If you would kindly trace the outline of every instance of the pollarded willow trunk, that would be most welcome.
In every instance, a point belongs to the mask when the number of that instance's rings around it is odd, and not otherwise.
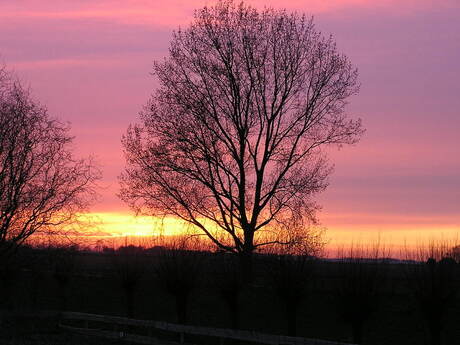
[[[244,233],[244,242],[241,247],[241,250],[238,252],[240,275],[243,285],[252,283],[254,278],[254,253],[256,249],[254,242],[255,229],[251,225],[247,224]]]

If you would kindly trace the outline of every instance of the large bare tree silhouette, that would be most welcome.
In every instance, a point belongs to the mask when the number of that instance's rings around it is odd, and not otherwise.
[[[363,131],[360,121],[350,120],[345,111],[347,99],[358,92],[357,72],[346,57],[338,52],[333,38],[324,38],[315,28],[311,18],[281,10],[267,9],[259,11],[249,6],[221,0],[217,5],[196,11],[193,23],[187,28],[174,33],[168,57],[153,66],[160,85],[141,115],[142,124],[130,127],[123,139],[128,167],[121,176],[121,198],[137,211],[159,216],[172,215],[192,224],[203,232],[222,250],[240,254],[245,267],[249,267],[252,254],[257,248],[277,240],[267,240],[259,234],[266,228],[281,233],[296,228],[296,235],[307,236],[309,225],[314,222],[317,206],[313,196],[325,189],[331,169],[324,151],[327,146],[357,143]],[[231,241],[222,241],[222,232]]]

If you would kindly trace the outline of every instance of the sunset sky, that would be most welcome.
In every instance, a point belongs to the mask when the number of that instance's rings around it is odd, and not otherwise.
[[[319,216],[322,223],[328,230],[326,236],[336,242],[371,239],[379,235],[395,243],[445,236],[455,236],[460,227],[460,0],[320,0],[267,1],[249,0],[245,2],[260,8],[265,5],[313,14],[317,27],[325,34],[334,36],[341,51],[345,53],[360,71],[361,92],[350,101],[349,113],[362,118],[366,133],[358,145],[331,152],[331,161],[336,164],[329,188],[319,199],[323,209]],[[194,9],[214,2],[193,0],[148,1],[86,0],[62,1],[40,0],[20,0],[16,1],[0,1],[0,61],[15,71],[24,83],[31,86],[34,96],[48,107],[51,114],[71,123],[78,156],[95,155],[102,168],[101,197],[91,210],[100,222],[97,231],[120,234],[148,234],[153,230],[152,222],[147,219],[134,219],[131,212],[116,195],[119,188],[117,177],[125,166],[120,139],[129,124],[138,121],[138,114],[156,85],[150,74],[154,60],[166,56],[172,31],[191,22]]]

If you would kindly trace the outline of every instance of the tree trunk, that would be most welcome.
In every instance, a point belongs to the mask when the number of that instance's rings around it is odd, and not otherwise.
[[[239,253],[239,260],[240,268],[242,283],[245,285],[253,282],[253,255],[252,251],[247,250],[249,251],[244,251]]]

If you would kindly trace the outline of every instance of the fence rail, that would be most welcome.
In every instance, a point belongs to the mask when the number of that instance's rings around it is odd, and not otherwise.
[[[186,335],[201,336],[216,338],[216,344],[224,344],[226,339],[259,344],[274,345],[353,345],[348,343],[327,341],[323,340],[298,337],[285,336],[268,334],[250,331],[214,328],[183,325],[157,321],[132,319],[121,317],[91,314],[75,312],[64,312],[60,314],[60,327],[66,330],[82,334],[120,340],[142,344],[153,344],[170,345],[188,343],[185,341]],[[169,332],[177,334],[177,342],[158,338],[119,331],[120,326],[127,326],[142,327],[149,331],[157,330]],[[102,323],[111,324],[113,331],[105,330],[90,327],[90,323]],[[66,320],[84,321],[84,327],[76,327],[66,324]]]

